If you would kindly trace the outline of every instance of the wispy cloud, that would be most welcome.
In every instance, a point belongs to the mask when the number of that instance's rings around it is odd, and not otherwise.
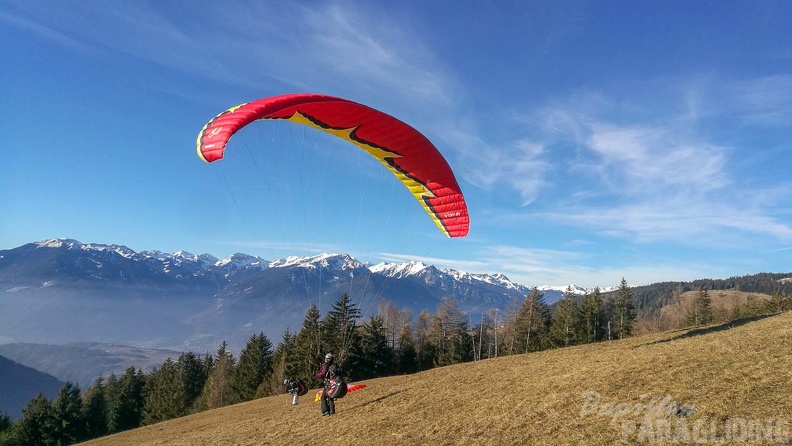
[[[792,74],[783,74],[750,79],[740,80],[726,83],[715,90],[713,95],[710,99],[713,109],[712,114],[728,112],[733,113],[745,124],[765,126],[788,126],[792,116]]]
[[[323,2],[308,6],[297,3],[267,2],[219,4],[203,2],[198,8],[184,4],[181,13],[190,19],[188,27],[183,21],[178,24],[157,8],[137,3],[114,3],[110,5],[91,3],[71,5],[55,2],[27,8],[15,15],[3,12],[0,19],[62,45],[102,48],[121,52],[194,75],[232,84],[261,88],[269,78],[296,89],[342,94],[347,93],[359,98],[371,97],[382,91],[399,91],[389,96],[402,105],[413,100],[446,108],[452,101],[453,76],[446,72],[421,41],[410,35],[408,24],[395,22],[383,11],[363,5],[352,7],[341,2]]]
[[[506,184],[510,189],[518,192],[521,198],[522,205],[527,205],[534,201],[545,184],[544,178],[550,164],[545,154],[543,145],[529,140],[520,140],[489,148],[484,142],[477,142],[481,149],[468,151],[465,156],[466,160],[459,169],[465,173],[465,179],[481,188],[490,189]]]
[[[758,212],[721,205],[710,205],[700,202],[691,202],[688,206],[667,203],[644,203],[602,207],[581,207],[566,209],[562,212],[541,212],[534,214],[551,221],[585,228],[607,235],[632,239],[641,242],[656,242],[664,240],[684,243],[691,245],[707,245],[722,246],[725,239],[737,245],[744,243],[748,234],[769,236],[779,239],[792,239],[792,228],[772,217]]]
[[[522,277],[557,277],[566,274],[569,270],[570,265],[581,260],[581,254],[570,251],[525,248],[502,245],[486,248],[480,255],[486,262],[491,267],[508,274],[516,274]]]
[[[61,46],[80,52],[89,50],[89,46],[82,43],[78,40],[70,37],[59,31],[50,27],[26,18],[19,15],[15,15],[4,11],[0,11],[0,21],[27,31],[40,36]]]
[[[586,143],[596,156],[597,170],[613,178],[624,178],[617,185],[620,193],[639,194],[645,195],[659,189],[664,191],[675,190],[698,191],[698,193],[725,187],[730,181],[724,169],[727,149],[704,141],[699,141],[675,134],[672,129],[652,128],[637,126],[629,127],[598,123],[589,125],[590,134]]]
[[[609,236],[623,237],[642,242],[669,241],[702,245],[720,245],[726,238],[745,241],[757,236],[783,240],[792,239],[792,226],[779,217],[779,203],[785,203],[790,197],[789,188],[782,185],[760,187],[738,174],[743,164],[741,160],[747,152],[758,164],[767,156],[753,147],[740,147],[745,141],[736,141],[728,146],[717,142],[716,136],[707,134],[703,119],[713,119],[710,112],[701,113],[698,97],[707,97],[706,93],[691,94],[691,89],[679,97],[679,114],[653,117],[651,121],[627,117],[648,115],[634,112],[640,107],[635,104],[615,106],[620,101],[604,99],[604,94],[579,95],[528,116],[541,116],[552,132],[541,133],[547,153],[553,153],[552,166],[544,171],[555,174],[553,181],[549,176],[536,178],[550,189],[560,190],[553,203],[526,210],[524,221],[540,217],[551,224],[559,223]],[[786,83],[786,78],[744,81],[750,88],[739,89],[722,87],[721,91],[732,91],[731,102],[745,104],[756,102],[751,108],[760,111],[774,110],[773,116],[784,112],[785,96],[792,94],[792,86],[787,86],[774,98],[770,98],[769,91]],[[731,114],[732,119],[739,121],[745,116]],[[569,175],[562,172],[558,166],[567,166]],[[777,157],[779,148],[767,148]]]
[[[365,82],[368,89],[393,89],[408,100],[416,100],[422,103],[432,103],[436,107],[445,108],[453,101],[448,86],[453,83],[450,74],[445,72],[422,42],[409,35],[407,24],[395,22],[383,12],[372,8],[329,3],[315,8],[305,8],[305,26],[301,34],[313,49],[311,53],[318,66],[332,71],[335,77]]]

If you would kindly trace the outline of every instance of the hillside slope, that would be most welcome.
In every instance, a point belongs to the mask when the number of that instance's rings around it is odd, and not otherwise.
[[[145,349],[119,345],[96,343],[70,343],[58,345],[19,343],[15,344],[0,344],[0,355],[24,365],[51,375],[64,382],[68,380],[86,390],[100,376],[106,378],[112,373],[121,376],[127,368],[133,366],[148,372],[156,367],[160,367],[167,358],[177,359],[181,353],[173,350]]]
[[[756,421],[769,424],[772,440],[789,439],[792,415],[792,313],[785,314],[700,329],[675,331],[625,340],[488,360],[431,370],[420,374],[367,381],[368,389],[352,393],[337,403],[337,416],[320,417],[318,404],[306,397],[298,406],[290,406],[287,396],[270,397],[141,428],[90,442],[95,445],[205,445],[318,444],[474,444],[617,444],[623,438],[635,442],[653,432],[654,444],[664,444],[657,428],[665,423],[673,428],[672,433],[694,435],[712,442],[713,435],[752,439],[747,427]],[[661,410],[661,403],[689,416],[670,415]],[[615,415],[614,405],[631,410]]]
[[[42,393],[49,398],[54,398],[63,384],[54,377],[38,370],[25,366],[3,356],[0,356],[0,413],[6,412],[13,421],[20,417],[23,409],[31,399]]]

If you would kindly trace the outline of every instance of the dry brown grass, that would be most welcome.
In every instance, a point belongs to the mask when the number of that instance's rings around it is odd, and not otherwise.
[[[581,416],[585,392],[596,391],[606,403],[647,403],[654,397],[668,397],[681,404],[695,407],[695,412],[687,420],[721,421],[734,418],[792,420],[792,312],[777,316],[694,330],[675,331],[624,340],[495,359],[436,369],[418,374],[366,381],[368,388],[354,393],[337,402],[337,416],[321,418],[318,405],[306,396],[298,406],[290,406],[288,396],[269,397],[137,429],[93,441],[93,445],[261,445],[334,444],[357,445],[582,444],[618,444],[623,431],[619,423],[611,424],[612,416],[594,413]],[[626,416],[621,418],[640,421],[640,416]]]

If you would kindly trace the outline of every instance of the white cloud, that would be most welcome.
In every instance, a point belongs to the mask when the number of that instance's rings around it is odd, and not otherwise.
[[[585,258],[581,254],[571,251],[526,248],[504,245],[497,245],[484,249],[478,256],[492,272],[500,272],[505,274],[513,281],[530,286],[542,285],[547,283],[537,283],[538,279],[552,281],[554,285],[561,283],[572,283],[561,280],[585,268],[577,265]]]
[[[750,209],[740,209],[733,206],[681,201],[677,203],[668,201],[661,203],[641,203],[603,208],[595,207],[581,207],[555,212],[540,212],[532,215],[542,217],[550,221],[581,227],[612,236],[629,238],[642,242],[655,242],[664,240],[693,245],[722,245],[727,239],[736,244],[743,243],[750,234],[768,236],[783,240],[792,239],[792,228],[772,217]]]
[[[301,34],[308,42],[313,60],[322,71],[330,70],[340,79],[364,82],[367,89],[399,92],[403,99],[414,100],[445,109],[452,101],[447,87],[452,82],[422,42],[412,37],[406,31],[406,24],[394,22],[381,11],[368,8],[361,12],[358,6],[353,8],[331,3],[305,9],[305,28]]]
[[[466,180],[482,188],[492,188],[504,183],[520,194],[522,206],[527,205],[534,201],[541,190],[545,185],[544,176],[549,168],[549,164],[542,145],[528,140],[519,140],[507,145],[496,147],[483,147],[479,150],[467,152],[466,157],[472,158],[463,163]]]
[[[681,136],[670,129],[647,128],[638,126],[628,127],[597,123],[590,126],[590,135],[586,145],[597,155],[601,171],[605,174],[627,179],[627,183],[619,182],[620,193],[647,194],[660,188],[664,191],[687,190],[701,192],[725,187],[730,182],[724,169],[726,161],[727,149],[707,142]],[[625,186],[631,189],[625,191]]]
[[[540,216],[550,225],[560,223],[586,231],[643,242],[669,241],[675,243],[717,246],[729,239],[735,243],[753,241],[758,237],[768,237],[773,240],[789,240],[792,236],[792,228],[782,216],[791,195],[787,184],[759,187],[754,175],[763,167],[745,167],[749,164],[758,165],[782,154],[784,149],[744,147],[745,141],[730,142],[729,146],[717,142],[715,137],[708,134],[702,120],[712,119],[711,113],[701,111],[706,92],[684,88],[684,93],[678,99],[679,115],[655,115],[649,122],[634,99],[628,104],[615,106],[619,101],[606,99],[604,94],[580,94],[527,116],[543,118],[543,128],[553,130],[540,133],[546,152],[555,155],[546,173],[555,173],[539,179],[554,195],[516,221],[528,221]],[[785,87],[788,77],[745,81],[746,88],[738,89],[731,83],[717,91],[731,93],[720,102],[745,104],[747,109],[782,111],[792,88]],[[781,90],[774,99],[769,93],[774,87]],[[569,166],[566,176],[559,166]],[[523,118],[526,124],[537,119]],[[710,85],[707,91],[717,90]]]

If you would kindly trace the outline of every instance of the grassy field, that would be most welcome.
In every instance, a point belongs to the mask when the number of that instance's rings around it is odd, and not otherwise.
[[[494,359],[431,370],[418,374],[365,381],[369,388],[351,394],[337,402],[337,416],[321,417],[318,404],[308,395],[296,406],[291,406],[287,395],[265,398],[137,429],[89,442],[93,445],[288,445],[311,444],[379,445],[578,444],[608,445],[621,443],[690,444],[697,440],[707,443],[773,444],[792,436],[792,313],[741,321],[699,329],[674,331],[611,342]]]

